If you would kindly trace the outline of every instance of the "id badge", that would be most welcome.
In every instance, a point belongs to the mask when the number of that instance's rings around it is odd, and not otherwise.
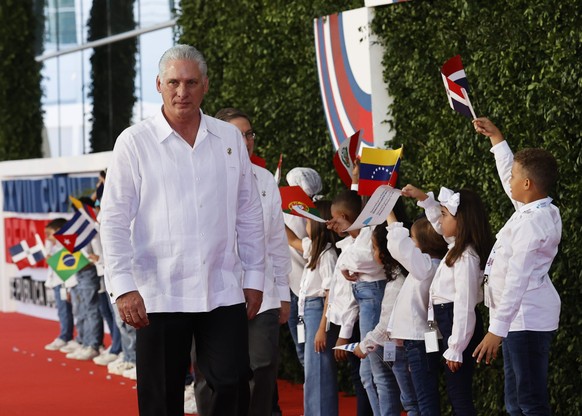
[[[425,340],[425,348],[427,353],[438,352],[439,350],[437,331],[435,330],[430,330],[424,334]]]
[[[305,343],[305,329],[304,324],[302,321],[297,324],[297,335],[298,343],[302,344]]]
[[[384,345],[383,360],[387,362],[394,362],[396,358],[396,343],[392,341],[387,341]]]
[[[61,287],[60,290],[60,296],[61,300],[66,301],[67,299],[67,289],[65,287]]]

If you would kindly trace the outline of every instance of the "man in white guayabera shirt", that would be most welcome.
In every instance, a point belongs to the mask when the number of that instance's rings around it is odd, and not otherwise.
[[[108,291],[125,322],[137,328],[137,372],[139,415],[171,416],[184,414],[184,384],[193,335],[196,343],[197,363],[212,390],[211,415],[247,415],[249,399],[249,366],[247,320],[253,318],[261,306],[264,283],[264,238],[262,210],[247,151],[236,127],[208,116],[201,111],[200,106],[209,85],[206,63],[202,54],[191,46],[177,45],[165,52],[160,61],[156,85],[164,104],[156,115],[125,130],[117,139],[108,173],[101,211],[101,236],[104,252]]]

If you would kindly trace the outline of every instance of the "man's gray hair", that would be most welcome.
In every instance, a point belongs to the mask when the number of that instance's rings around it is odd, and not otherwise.
[[[166,51],[159,60],[159,74],[160,78],[163,78],[163,74],[169,61],[178,60],[184,60],[197,62],[200,70],[203,76],[207,78],[207,65],[203,54],[194,47],[189,45],[181,44],[177,44]]]

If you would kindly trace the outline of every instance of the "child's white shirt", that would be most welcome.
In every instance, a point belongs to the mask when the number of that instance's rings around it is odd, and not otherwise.
[[[428,309],[429,291],[433,278],[440,263],[440,259],[433,259],[428,254],[422,253],[409,236],[409,231],[400,223],[393,223],[388,226],[387,246],[393,258],[401,264],[409,273],[403,284],[394,306],[388,325],[388,330],[392,338],[407,340],[424,340],[424,334],[429,330],[427,313]]]
[[[551,331],[559,328],[560,298],[548,275],[552,262],[557,253],[562,231],[562,226],[559,209],[551,204],[551,198],[545,198],[525,205],[511,199],[517,210],[499,232],[490,258],[492,262],[485,290],[489,290],[491,298],[489,331],[504,338],[511,331]],[[507,194],[511,198],[509,183],[513,161],[513,154],[506,140],[492,147],[499,175]]]
[[[324,251],[321,253],[316,266],[313,271],[305,265],[300,285],[298,307],[298,314],[303,317],[304,311],[305,299],[320,297],[325,297],[326,291],[330,289],[334,271],[338,255],[329,242]],[[306,259],[308,265],[311,260],[310,251],[311,253],[311,239],[307,237],[302,240],[303,254]]]
[[[384,293],[381,305],[381,309],[379,321],[375,328],[364,336],[360,343],[360,349],[365,352],[378,346],[383,346],[385,342],[390,341],[391,335],[387,329],[392,315],[395,304],[405,280],[400,268],[398,268],[395,280],[387,282]]]
[[[299,296],[300,285],[306,261],[302,253],[291,246],[288,246],[291,258],[292,271],[289,275],[289,285],[292,292],[297,296]],[[307,237],[306,226],[306,219],[300,216],[284,213],[283,214],[285,225],[300,239]]]
[[[358,310],[353,294],[351,282],[346,279],[339,271],[337,262],[336,262],[329,292],[328,299],[328,307],[326,313],[327,321],[342,327],[343,315],[346,313],[354,313],[357,318]],[[337,242],[336,247],[342,250],[338,258],[338,262],[345,250],[355,242],[354,238],[349,235]],[[349,331],[347,338],[351,337],[352,326]]]
[[[341,327],[339,337],[347,339],[351,338],[353,332],[353,328],[359,318],[359,308],[356,300],[353,295],[353,283],[347,280],[342,274],[342,270],[347,270],[352,273],[359,273],[358,282],[372,282],[386,279],[384,268],[374,260],[372,241],[372,236],[374,227],[366,227],[361,229],[357,237],[353,238],[349,236],[336,244],[342,251],[339,256],[334,273],[334,279],[342,279],[349,283],[349,289],[351,296],[348,303],[344,306],[341,317]]]
[[[473,248],[469,246],[450,268],[446,263],[446,256],[441,260],[434,277],[430,289],[430,300],[435,305],[453,302],[453,317],[452,333],[448,340],[448,347],[443,356],[448,361],[463,362],[462,354],[468,345],[474,332],[476,321],[475,306],[483,300],[483,294],[481,286],[483,279],[483,273],[481,269],[479,256]],[[441,233],[440,226],[438,220],[441,214],[440,205],[434,198],[431,192],[428,199],[419,201],[418,205],[424,208],[427,217],[437,232]],[[444,238],[449,244],[449,252],[454,246],[454,238]]]

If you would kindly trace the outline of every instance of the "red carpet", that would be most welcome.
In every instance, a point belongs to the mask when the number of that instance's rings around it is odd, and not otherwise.
[[[43,350],[44,345],[53,340],[58,333],[58,323],[15,313],[0,313],[0,416],[51,416],[55,415],[112,416],[125,416],[138,415],[135,382],[119,376],[108,375],[105,367],[98,366],[93,363],[66,359],[62,353]],[[295,385],[279,380],[280,405],[284,416],[302,416],[302,385]],[[351,416],[356,414],[355,397],[340,397],[340,416]]]

